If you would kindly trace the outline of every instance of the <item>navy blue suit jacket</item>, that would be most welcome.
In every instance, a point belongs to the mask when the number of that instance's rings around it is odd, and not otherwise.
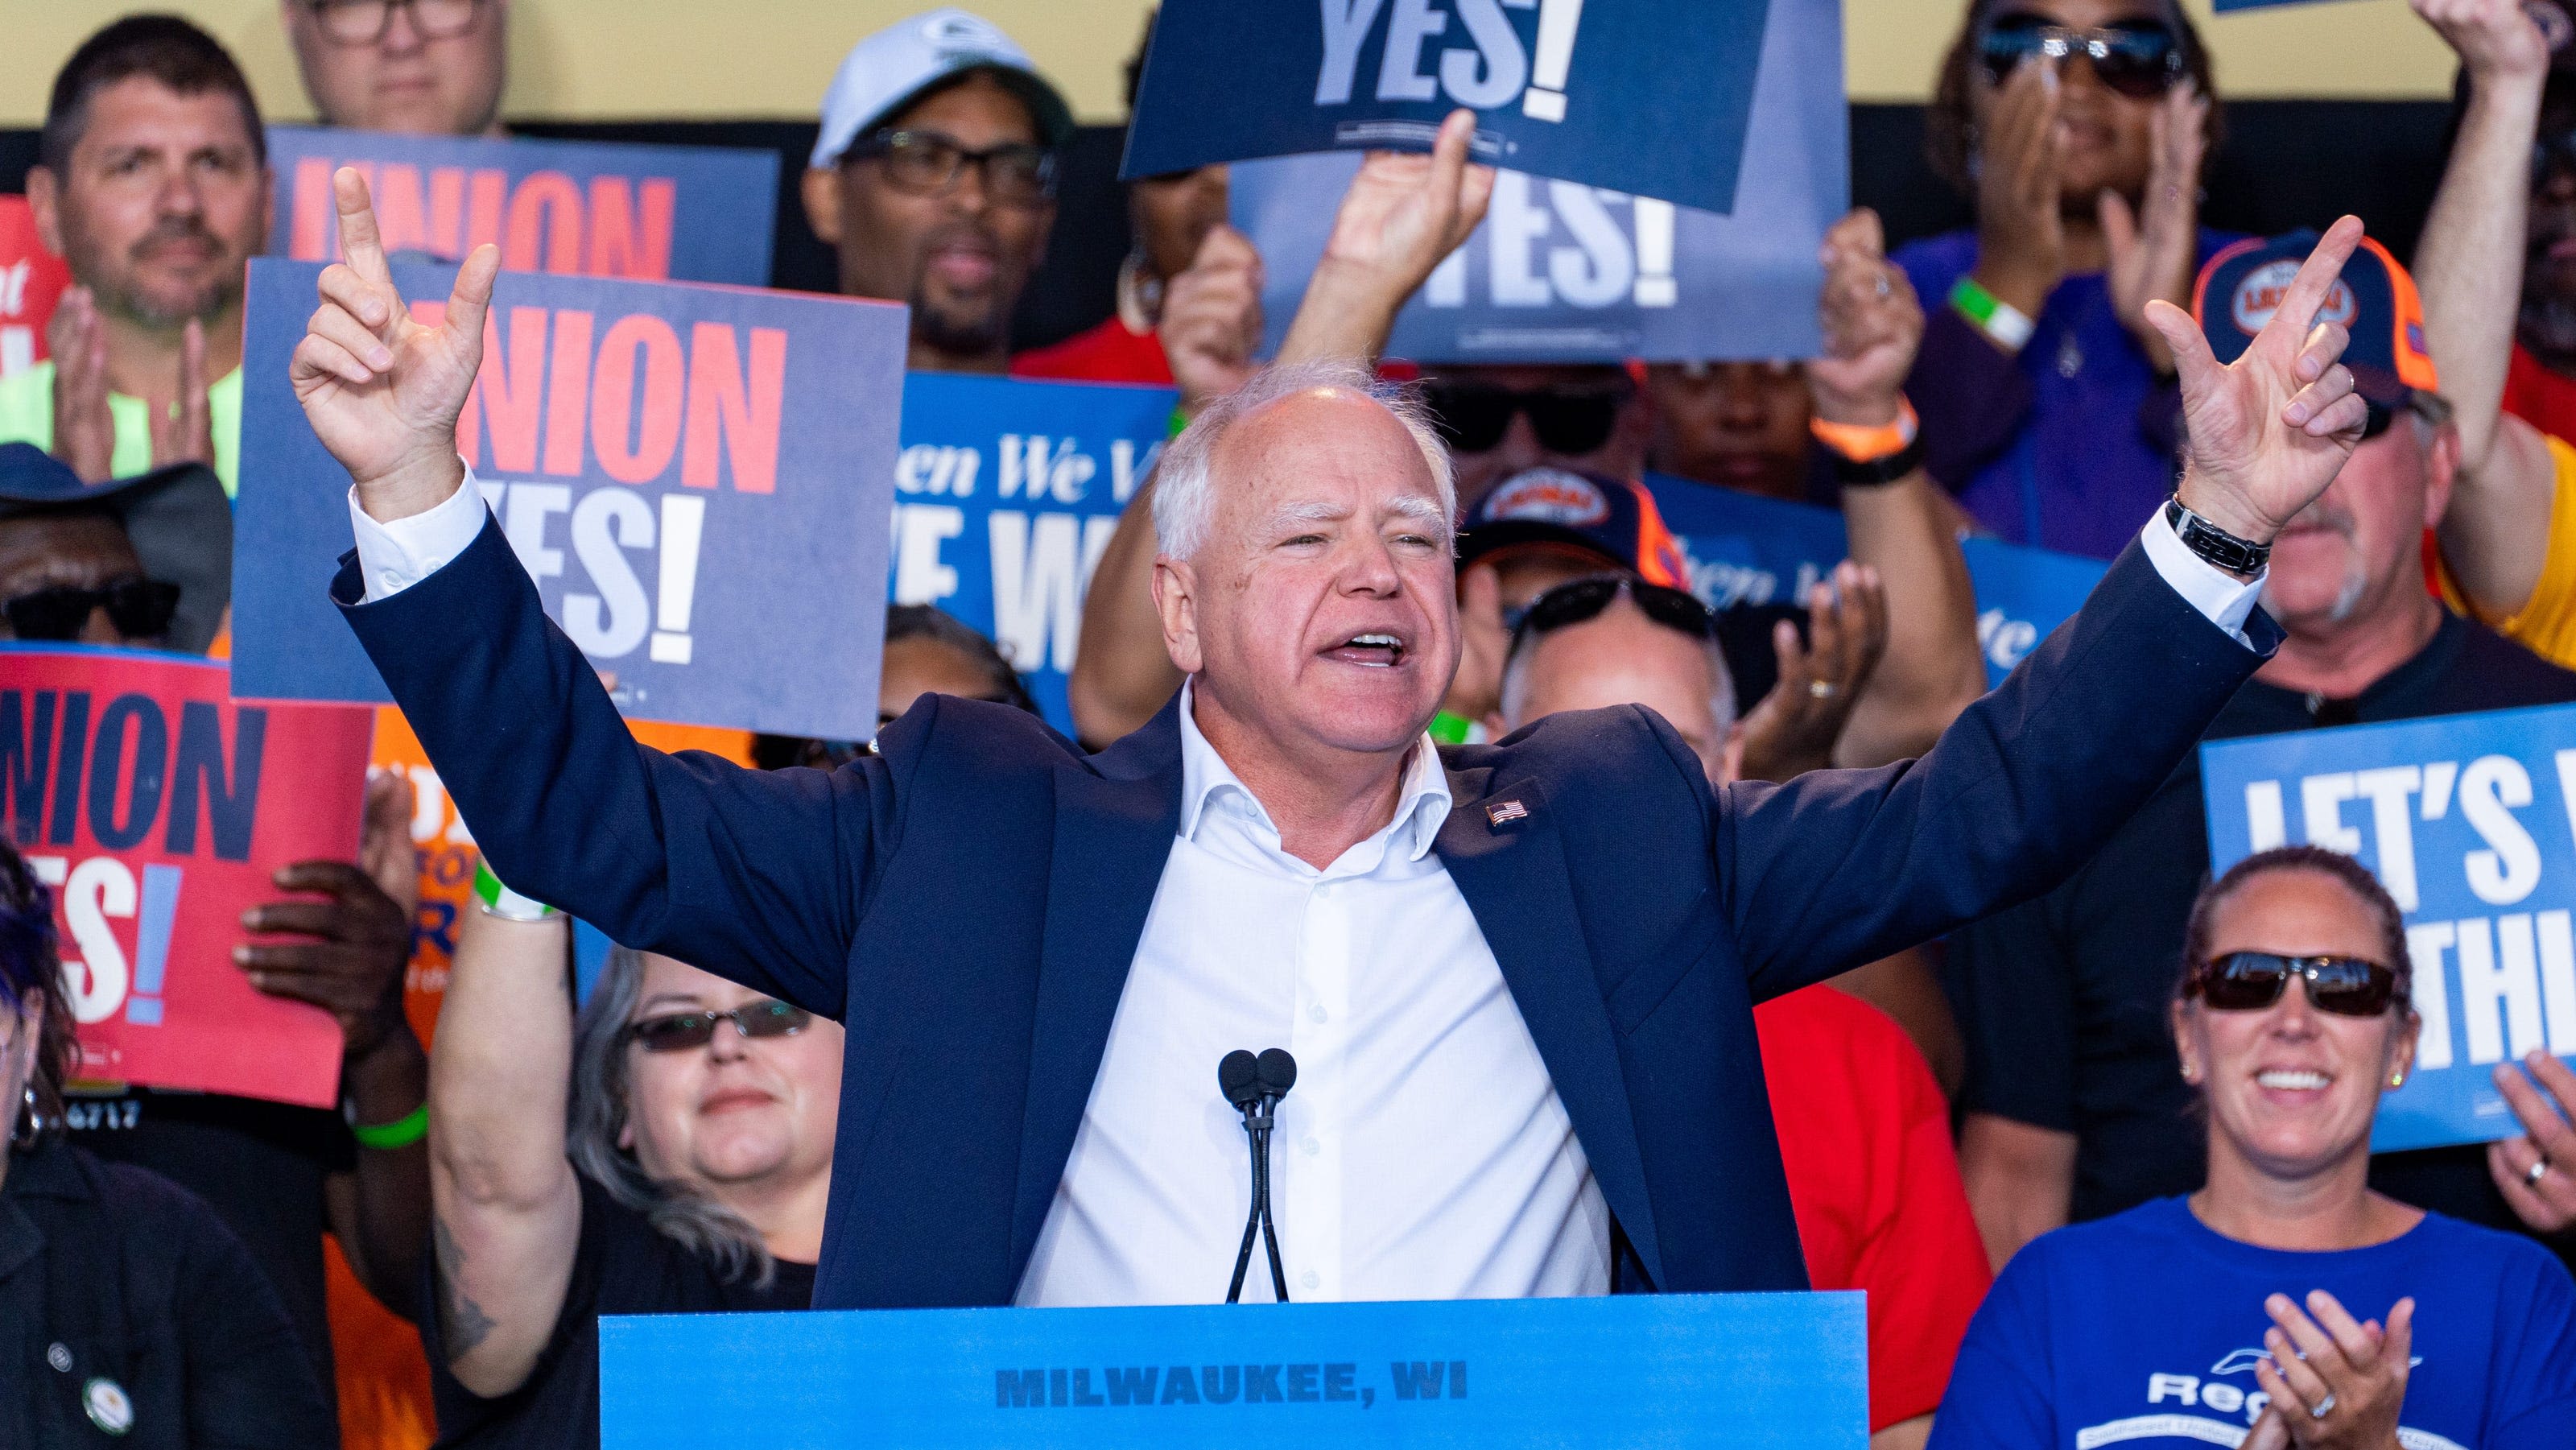
[[[637,745],[580,652],[552,625],[497,526],[488,521],[472,548],[417,585],[371,604],[348,561],[332,588],[498,874],[516,889],[574,912],[621,942],[674,956],[845,1023],[848,1043],[817,1308],[1009,1304],[1062,1175],[1180,816],[1178,707],[1095,756],[1017,710],[932,695],[881,734],[881,754],[835,771],[752,772],[701,754],[666,755]],[[2080,611],[1916,763],[1712,790],[1697,759],[1660,718],[1636,706],[1551,717],[1497,744],[1444,751],[1456,801],[1436,848],[1492,947],[1616,1220],[1614,1278],[1622,1289],[1701,1292],[1806,1287],[1750,1010],[1753,1004],[1938,934],[2054,885],[2147,798],[2261,660],[2177,596],[2133,544]],[[1509,799],[1527,810],[1498,824],[1486,806]],[[2278,637],[2259,613],[2248,628],[2267,650]]]

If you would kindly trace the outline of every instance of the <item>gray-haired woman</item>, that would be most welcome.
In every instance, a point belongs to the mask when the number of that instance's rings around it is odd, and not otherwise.
[[[443,1445],[598,1444],[597,1320],[600,1314],[804,1309],[810,1297],[830,1177],[844,1037],[840,1026],[665,957],[618,948],[576,1019],[566,981],[569,926],[485,880],[487,904],[466,914],[451,971],[432,1060],[430,1138],[435,1215],[433,1314],[423,1316]]]

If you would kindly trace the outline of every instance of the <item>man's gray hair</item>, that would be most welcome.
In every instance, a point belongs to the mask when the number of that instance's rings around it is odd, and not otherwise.
[[[654,1179],[619,1141],[628,1122],[631,1083],[625,1028],[642,991],[644,954],[620,945],[614,949],[577,1018],[567,1140],[569,1156],[575,1168],[625,1208],[643,1214],[654,1229],[714,1265],[726,1279],[746,1278],[764,1289],[773,1277],[774,1263],[758,1231],[736,1212],[686,1187]]]
[[[1303,392],[1331,388],[1367,397],[1386,409],[1413,437],[1433,475],[1443,519],[1453,527],[1456,515],[1454,473],[1447,449],[1420,400],[1406,388],[1383,383],[1359,363],[1341,360],[1319,360],[1265,367],[1239,389],[1209,404],[1163,451],[1157,469],[1152,507],[1157,549],[1163,555],[1187,560],[1205,545],[1213,525],[1215,498],[1211,469],[1212,457],[1227,432],[1270,405]]]

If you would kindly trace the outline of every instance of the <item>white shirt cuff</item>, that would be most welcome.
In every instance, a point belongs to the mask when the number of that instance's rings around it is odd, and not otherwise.
[[[2164,580],[2202,614],[2248,649],[2254,648],[2243,627],[2259,599],[2269,570],[2243,582],[2199,557],[2182,542],[2161,507],[2156,508],[2140,538],[2145,553]]]
[[[415,584],[446,565],[472,544],[489,513],[470,466],[460,487],[447,500],[421,513],[382,523],[369,516],[360,505],[354,485],[348,500],[366,603],[382,600]]]

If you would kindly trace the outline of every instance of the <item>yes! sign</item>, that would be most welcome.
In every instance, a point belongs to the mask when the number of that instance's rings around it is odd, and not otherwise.
[[[900,454],[895,461],[891,601],[933,604],[989,635],[1023,675],[1050,724],[1072,733],[1065,679],[1074,665],[1083,599],[1121,513],[1160,451],[1177,394],[1167,388],[1072,384],[915,372],[905,382]]]
[[[2576,1056],[2576,708],[2559,706],[2300,732],[2206,743],[2201,753],[2213,869],[2218,872],[2258,850],[2298,842],[2351,853],[2369,866],[2405,914],[2415,1007],[2423,1022],[2414,1068],[2403,1087],[2385,1093],[2372,1142],[2379,1152],[2495,1140],[2521,1131],[2491,1077],[2494,1067],[2536,1048]]]
[[[1721,213],[1733,210],[1765,26],[1766,0],[1301,0],[1164,0],[1141,81],[1121,175],[1131,178],[1261,157],[1344,150],[1427,150],[1442,117],[1461,106],[1478,112],[1475,160]]]
[[[904,308],[849,299],[504,272],[487,318],[481,370],[458,423],[457,446],[552,617],[604,675],[621,710],[644,718],[846,739],[873,735],[886,549],[906,328]],[[245,356],[244,449],[235,570],[235,688],[243,697],[386,702],[384,685],[325,593],[332,561],[352,546],[348,477],[316,439],[290,386],[289,361],[314,306],[319,265],[260,260],[251,269]],[[394,276],[417,316],[434,321],[451,289],[451,270],[397,266]]]
[[[223,664],[159,652],[55,646],[3,646],[0,658],[0,825],[53,892],[65,981],[81,1047],[80,1076],[329,1107],[337,1100],[341,1029],[322,1009],[260,994],[230,959],[246,908],[282,897],[271,878],[279,867],[305,859],[351,859],[357,850],[372,714],[359,708],[231,703]]]
[[[429,137],[296,126],[272,126],[267,133],[276,180],[271,251],[298,260],[328,262],[338,257],[337,216],[330,176],[342,165],[367,175],[384,247],[397,260],[457,262],[483,242],[497,244],[507,270],[764,286],[769,280],[778,163],[770,152],[543,140]]]
[[[1815,298],[1822,279],[1816,255],[1825,229],[1848,208],[1847,110],[1844,102],[1840,7],[1831,0],[1769,0],[1744,161],[1731,215],[1673,205],[1669,200],[1506,168],[1498,173],[1488,217],[1398,314],[1389,354],[1421,362],[1689,360],[1814,356],[1821,348]],[[1285,337],[1359,160],[1348,154],[1244,162],[1232,168],[1231,217],[1266,259],[1266,347],[1274,353]]]

